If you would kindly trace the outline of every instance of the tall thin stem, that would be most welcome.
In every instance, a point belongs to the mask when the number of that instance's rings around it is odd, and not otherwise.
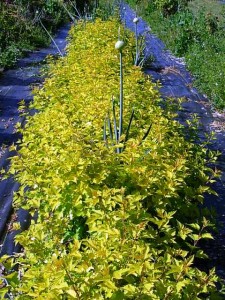
[[[114,99],[112,99],[112,104],[113,116],[114,128],[114,132],[115,136],[116,144],[118,143],[118,137],[117,124],[116,117],[115,108]]]
[[[40,18],[39,21],[41,25],[50,38],[51,40],[54,44],[57,49],[57,50],[62,57],[63,55],[63,54],[59,48],[57,44],[51,35],[42,22]]]
[[[106,120],[105,118],[104,124],[103,137],[104,142],[106,142],[107,138],[106,133]]]
[[[110,119],[110,116],[108,112],[108,124],[110,137],[113,142],[113,134],[112,127]]]
[[[138,51],[139,53],[138,48],[138,37],[137,26],[138,26],[136,22],[135,25],[135,34],[136,48],[136,54],[135,65],[138,65],[138,58],[139,54]]]
[[[81,15],[76,6],[76,2],[75,5],[71,0],[70,2],[72,6],[75,10],[79,19],[83,18],[81,16]]]
[[[75,23],[75,18],[74,17],[67,8],[65,4],[62,2],[61,3],[61,4],[71,19],[73,23],[74,21]]]
[[[123,59],[122,52],[121,50],[120,53],[120,111],[119,128],[119,139],[121,138],[123,131],[123,62],[122,57]]]

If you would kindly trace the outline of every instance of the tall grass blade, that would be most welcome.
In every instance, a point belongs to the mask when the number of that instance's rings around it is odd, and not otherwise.
[[[134,115],[134,110],[133,108],[131,116],[127,129],[125,139],[125,143],[128,139],[131,125]]]
[[[135,37],[136,47],[136,51],[135,66],[139,65],[138,64],[139,54],[138,39],[137,26],[138,26],[136,22],[135,24]]]
[[[60,2],[63,7],[71,19],[73,23],[74,21],[75,23],[75,18],[70,12],[67,8],[65,4],[62,2]]]
[[[114,128],[115,138],[117,144],[118,142],[118,135],[117,124],[115,110],[115,103],[113,98],[112,100],[112,104],[113,114]]]
[[[82,18],[80,13],[76,6],[76,2],[75,5],[72,1],[68,1],[70,2],[72,7],[73,7],[76,12],[79,19],[81,19]]]
[[[146,139],[149,134],[150,131],[152,127],[152,123],[151,123],[147,131],[142,139],[142,142],[140,144]]]
[[[41,20],[42,19],[39,19],[39,23],[40,23],[42,27],[48,35],[49,36],[51,40],[54,44],[57,49],[58,53],[59,51],[60,56],[64,57],[63,56],[63,54],[59,48],[51,34],[49,32],[44,25]]]
[[[123,132],[123,66],[122,55],[122,51],[120,51],[120,108],[119,125],[119,140]]]
[[[113,142],[113,132],[111,123],[109,113],[108,115],[108,125],[110,137]]]
[[[103,137],[103,139],[106,143],[107,138],[106,133],[106,119],[108,118],[105,118],[104,123]]]

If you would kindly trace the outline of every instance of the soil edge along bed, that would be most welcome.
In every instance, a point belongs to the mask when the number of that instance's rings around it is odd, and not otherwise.
[[[10,146],[17,143],[18,139],[21,139],[21,135],[15,130],[18,123],[24,124],[25,117],[21,116],[23,112],[19,106],[19,105],[23,99],[23,108],[26,109],[33,98],[31,91],[33,87],[40,84],[43,80],[40,74],[40,69],[45,61],[46,57],[49,55],[57,56],[58,54],[57,50],[54,44],[52,44],[48,47],[31,53],[25,58],[19,60],[15,69],[6,71],[1,75],[0,80],[0,144],[1,148],[0,165],[1,169],[7,170],[9,166],[9,158],[15,155],[15,151],[9,151]],[[19,184],[13,180],[13,176],[5,180],[1,178],[0,185],[0,220],[1,256],[5,254],[11,255],[19,250],[19,246],[15,247],[14,238],[16,232],[11,230],[11,222],[15,221],[15,217],[19,223],[20,222],[22,229],[26,229],[30,223],[30,217],[26,210],[20,209],[16,215],[18,216],[12,215],[12,203],[13,193],[17,191]],[[66,39],[70,25],[65,25],[58,30],[54,39],[57,45],[62,52],[64,51],[66,44]]]
[[[199,240],[212,237],[209,232],[210,224],[204,211],[199,212],[198,206],[202,201],[204,192],[211,192],[207,184],[216,174],[205,164],[214,161],[214,157],[209,158],[204,147],[187,140],[185,134],[194,132],[192,128],[185,128],[175,120],[174,103],[163,109],[159,105],[162,101],[156,83],[151,82],[133,62],[131,54],[135,45],[134,37],[112,18],[108,21],[82,22],[72,28],[67,56],[53,63],[43,88],[36,91],[32,107],[39,112],[29,118],[25,128],[21,130],[24,139],[17,150],[18,154],[12,158],[10,172],[21,185],[14,199],[14,207],[28,210],[32,215],[39,214],[36,222],[32,221],[29,229],[19,234],[15,239],[25,248],[22,254],[1,258],[3,269],[3,287],[0,291],[18,299],[34,299],[38,297],[49,299],[146,299],[201,299],[218,294],[216,287],[218,279],[213,269],[208,274],[199,270],[193,265],[195,257],[204,259],[204,252],[197,248]],[[113,124],[118,123],[120,111],[120,52],[115,47],[118,37],[118,26],[120,26],[120,38],[125,42],[122,55],[123,63],[123,92],[124,97],[123,118],[124,133],[118,142],[117,129],[112,133]],[[13,229],[18,229],[20,225],[15,223]],[[16,271],[11,271],[16,264]]]

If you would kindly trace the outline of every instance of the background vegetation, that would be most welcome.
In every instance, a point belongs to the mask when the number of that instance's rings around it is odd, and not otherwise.
[[[171,1],[167,0],[139,1],[129,0],[128,2],[134,5],[138,4],[138,12],[142,14],[149,23],[154,33],[161,38],[169,49],[177,56],[185,57],[187,66],[194,76],[195,80],[195,84],[201,91],[207,95],[215,107],[221,109],[225,109],[225,83],[224,79],[225,73],[225,49],[224,28],[225,24],[224,20],[225,14],[224,6],[219,1],[209,0],[184,1],[184,0]]]
[[[82,14],[83,13],[85,1],[71,1],[49,0],[45,1],[39,0],[31,0],[27,1],[23,0],[13,0],[9,1],[1,1],[0,6],[0,68],[9,67],[14,66],[16,60],[28,51],[38,47],[46,46],[51,41],[39,21],[41,18],[42,23],[50,33],[55,31],[56,28],[65,22],[72,21],[67,11],[71,12],[72,15],[76,13],[75,8],[75,4]],[[86,1],[89,5],[91,1]]]

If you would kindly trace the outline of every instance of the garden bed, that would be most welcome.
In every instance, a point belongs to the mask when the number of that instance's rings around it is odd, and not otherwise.
[[[205,255],[197,246],[200,239],[211,238],[209,231],[210,223],[207,219],[208,213],[199,209],[204,193],[212,191],[207,185],[217,173],[205,165],[216,158],[202,146],[192,142],[194,135],[193,128],[183,127],[176,119],[176,106],[174,102],[169,103],[165,109],[159,108],[162,103],[157,85],[144,75],[139,67],[133,65],[132,53],[135,47],[135,41],[131,34],[121,27],[120,36],[126,43],[123,53],[124,61],[124,129],[128,128],[133,109],[134,115],[128,137],[122,134],[119,142],[111,138],[110,124],[104,133],[105,121],[112,124],[119,119],[120,97],[119,85],[120,79],[118,51],[114,49],[118,36],[118,22],[113,19],[91,23],[82,22],[71,30],[70,42],[67,56],[52,64],[50,71],[43,88],[36,89],[33,108],[40,112],[29,118],[25,128],[20,130],[24,137],[18,149],[18,155],[12,158],[10,172],[21,185],[14,199],[14,207],[27,209],[33,216],[38,212],[38,220],[31,222],[30,228],[15,238],[25,250],[21,253],[1,259],[4,269],[4,282],[8,285],[1,289],[2,294],[8,293],[17,299],[32,299],[40,296],[49,299],[202,299],[217,294],[216,283],[218,279],[213,270],[207,274],[193,266],[194,258],[204,259]],[[19,271],[11,272],[12,265],[16,265]],[[15,223],[14,230],[18,229],[20,225]]]

